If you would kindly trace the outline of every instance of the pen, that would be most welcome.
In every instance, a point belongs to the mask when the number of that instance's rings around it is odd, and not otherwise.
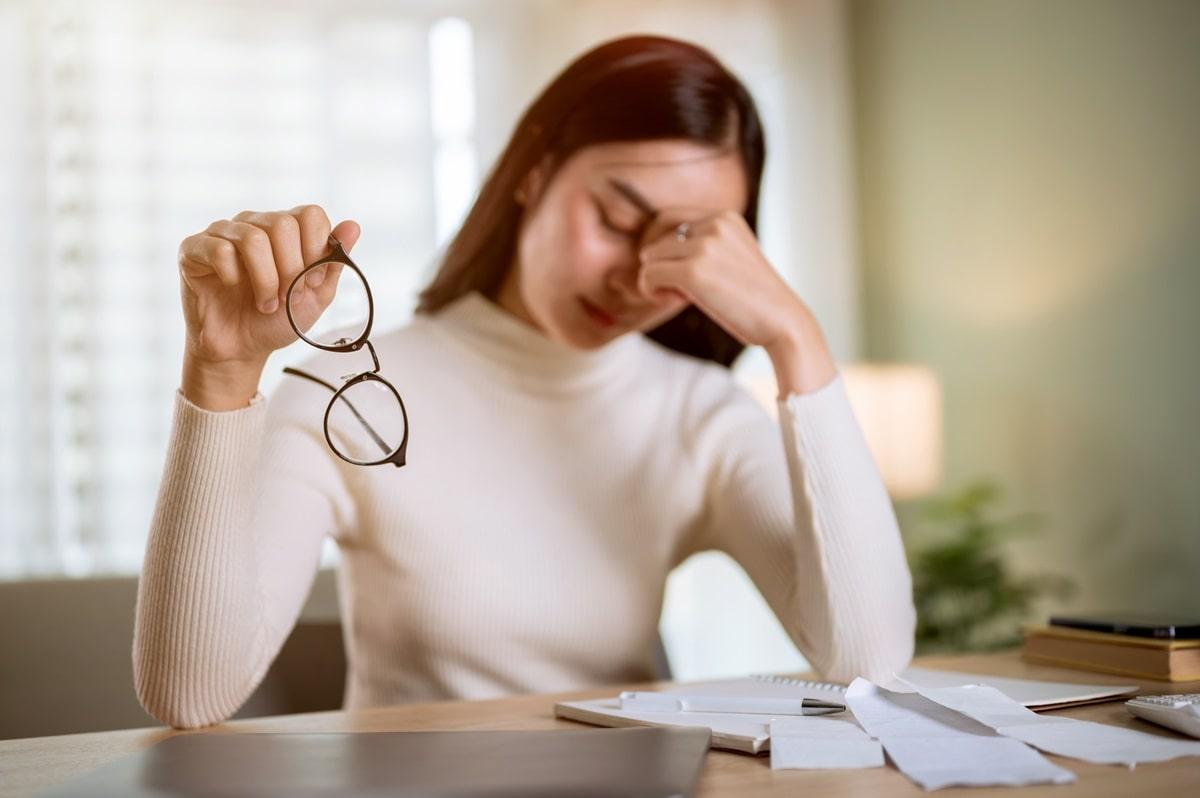
[[[840,703],[810,698],[783,698],[691,695],[678,693],[640,692],[625,691],[620,694],[621,710],[655,712],[693,712],[738,713],[774,715],[822,715],[844,711],[846,707]]]

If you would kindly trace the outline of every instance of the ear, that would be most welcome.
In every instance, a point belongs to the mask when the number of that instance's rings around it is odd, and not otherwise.
[[[528,208],[536,206],[545,187],[550,169],[550,157],[547,153],[539,163],[529,170],[518,186],[514,193],[514,198],[518,205]]]

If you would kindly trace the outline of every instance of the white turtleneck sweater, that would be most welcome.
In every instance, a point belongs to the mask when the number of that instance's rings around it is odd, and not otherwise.
[[[179,395],[139,590],[134,647],[136,693],[150,714],[176,727],[201,726],[230,717],[257,686],[295,623],[316,572],[323,539],[331,535],[340,548],[339,594],[348,659],[345,707],[568,690],[649,678],[667,573],[694,552],[723,549],[744,567],[803,654],[827,679],[888,678],[911,658],[914,625],[909,576],[892,507],[847,401],[841,377],[815,392],[780,399],[778,423],[719,366],[669,351],[640,335],[629,334],[596,351],[575,350],[547,338],[475,292],[374,341],[384,374],[404,396],[411,425],[406,467],[349,465],[329,451],[321,430],[329,390],[288,375],[268,401],[259,393],[245,409],[210,413]],[[359,355],[318,352],[301,367],[332,382],[364,365]]]

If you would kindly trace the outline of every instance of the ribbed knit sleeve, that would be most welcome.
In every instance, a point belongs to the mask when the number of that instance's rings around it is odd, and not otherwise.
[[[712,411],[703,442],[711,467],[707,492],[706,532],[714,546],[731,554],[747,571],[808,661],[827,678],[847,682],[860,675],[882,682],[904,668],[912,657],[915,626],[910,577],[893,508],[838,376],[831,383],[809,394],[792,394],[778,401],[778,426],[741,390]]]
[[[313,431],[290,421],[287,400],[256,396],[248,408],[214,413],[197,407],[177,391],[171,434],[139,584],[133,654],[136,693],[145,709],[162,722],[186,729],[225,720],[241,706],[264,676],[295,621],[316,573],[323,536],[335,533],[352,506],[341,480]],[[318,420],[323,409],[316,400],[307,409]]]

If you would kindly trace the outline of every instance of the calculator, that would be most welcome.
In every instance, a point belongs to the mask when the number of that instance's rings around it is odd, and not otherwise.
[[[1144,719],[1200,739],[1200,693],[1187,694],[1139,696],[1125,702],[1126,708],[1133,714]]]

